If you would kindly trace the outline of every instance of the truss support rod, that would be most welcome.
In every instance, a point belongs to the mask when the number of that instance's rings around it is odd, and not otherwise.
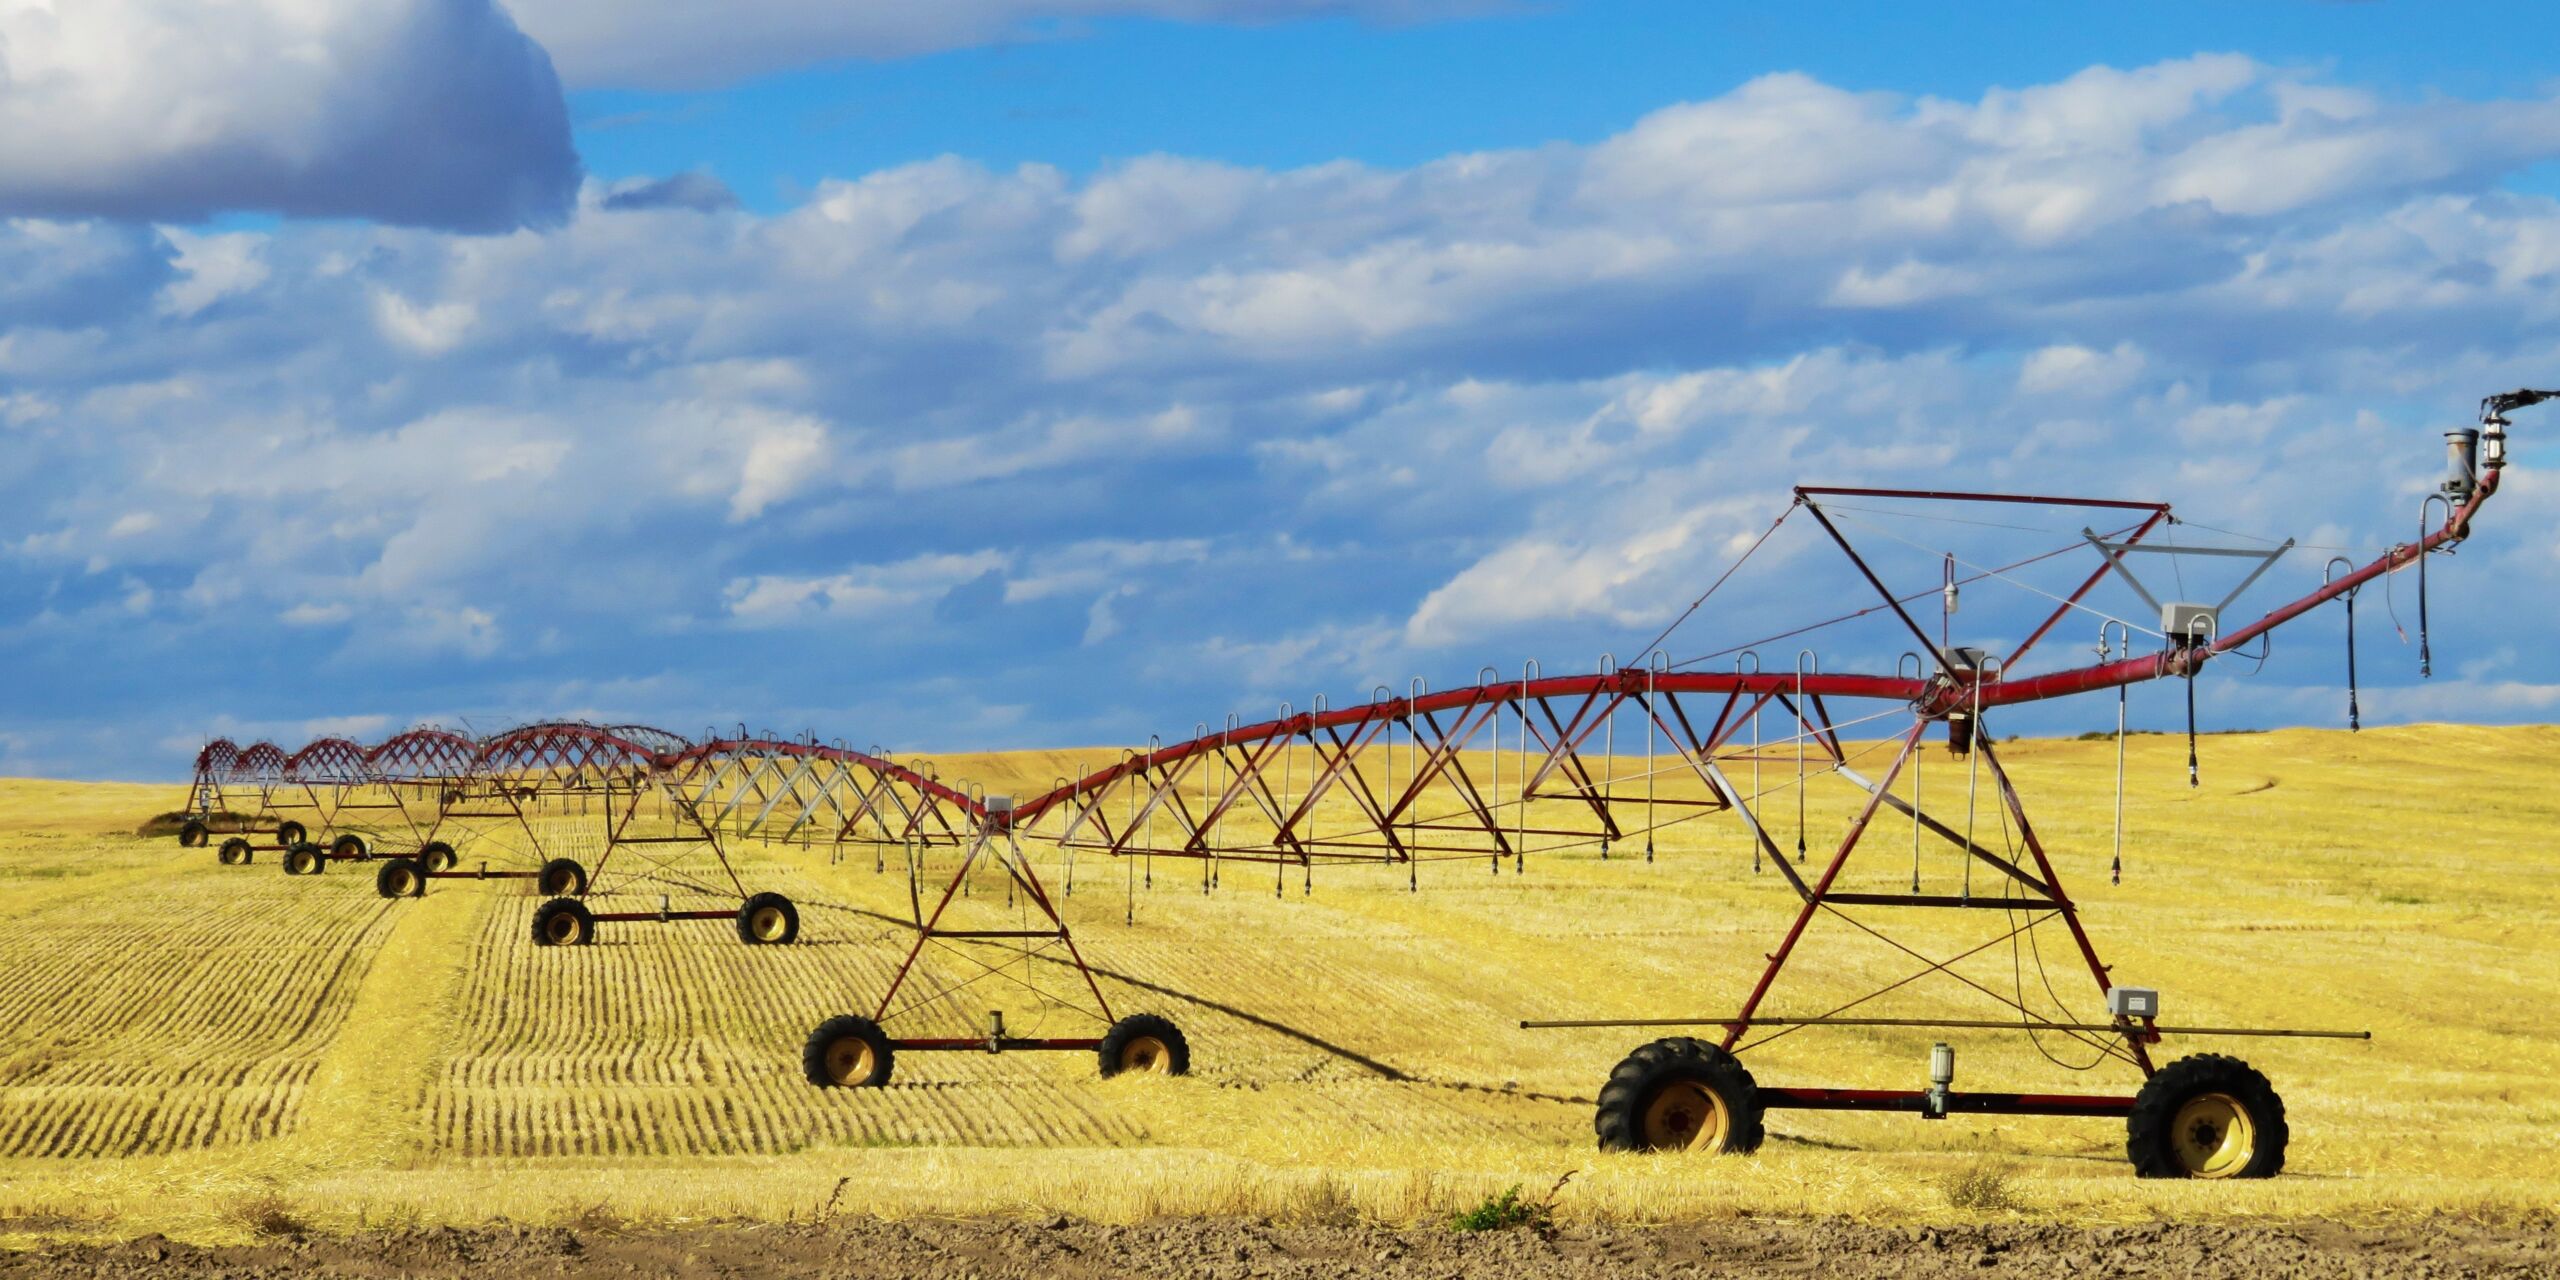
[[[1871,794],[1880,794],[1884,803],[1906,816],[1913,818],[1929,831],[1992,866],[2020,884],[2048,897],[2056,893],[2051,886],[2012,862],[1988,850],[1942,822],[1916,810],[1910,802],[1889,792],[1879,792],[1877,785],[1843,764],[1834,771],[1846,780]]]
[[[1740,1040],[1754,1014],[1816,913],[1824,907],[1824,900],[1882,803],[1882,798],[1922,740],[1927,722],[1920,722],[1903,735],[1901,747],[1878,787],[1842,839],[1840,845],[1804,902],[1778,950],[1768,956],[1767,966],[1744,1005],[1741,1022],[1730,1026],[1722,1045],[1729,1053]]]
[[[1755,1016],[1746,1020],[1750,1026],[1832,1026],[2100,1032],[2132,1035],[2146,1038],[2170,1035],[2346,1039],[2371,1040],[2371,1030],[2151,1026],[2138,1028],[2125,1023],[2062,1023],[1922,1018],[1813,1017],[1805,1018]],[[1604,1019],[1524,1020],[1517,1023],[1521,1029],[1645,1028],[1745,1025],[1744,1019],[1703,1017],[1666,1019]]]
[[[1961,679],[1948,656],[1927,634],[1818,505],[1800,488],[1797,492],[1800,500],[1868,582],[1925,649],[1931,654],[1949,680]]]
[[[1720,767],[1710,759],[1699,770],[1714,789],[1720,793],[1732,810],[1740,816],[1767,857],[1771,859],[1801,899],[1809,899],[1812,893],[1800,874],[1782,854],[1774,839],[1769,835],[1749,805],[1745,803],[1739,792],[1724,775]]]
[[[2001,666],[2002,671],[2014,670],[2021,659],[2058,624],[2106,577],[2114,563],[2113,555],[2091,572],[2073,592],[2051,612],[2037,628],[2018,647]],[[2164,508],[2153,512],[2124,537],[2123,545],[2130,546],[2138,544],[2168,515]]]

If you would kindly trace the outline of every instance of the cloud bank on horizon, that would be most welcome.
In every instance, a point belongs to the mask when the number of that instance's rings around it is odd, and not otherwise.
[[[2406,535],[2431,476],[2428,425],[2454,425],[2478,394],[2560,374],[2560,203],[2506,182],[2560,154],[2560,98],[2415,99],[2226,53],[2079,73],[1962,99],[1874,92],[1785,71],[1654,111],[1604,139],[1451,155],[1404,169],[1341,162],[1279,170],[1159,153],[1085,173],[948,158],[828,179],[780,213],[751,212],[706,174],[582,181],[551,57],[577,81],[660,77],[693,33],[683,5],[642,10],[612,31],[583,0],[376,4],[73,5],[1,0],[0,173],[0,653],[30,691],[0,723],[0,771],[172,776],[205,733],[384,732],[414,721],[589,713],[690,731],[740,720],[915,748],[1123,742],[1425,673],[1442,685],[1535,652],[1561,672],[1661,627],[1785,504],[1788,485],[1931,482],[2170,499],[2196,520],[2370,551]],[[2560,698],[2560,664],[2515,630],[2550,620],[2554,499],[2528,428],[2508,494],[2437,586],[2441,675],[2419,686],[2379,622],[2366,638],[2372,718],[2542,718]],[[1259,23],[1324,12],[1406,22],[1486,6],[1181,0],[893,6],[746,5],[722,76],[770,68],[780,49],[890,56],[1108,12]],[[2336,657],[2287,638],[2263,677],[2216,677],[2224,722],[2332,721]],[[1719,600],[1699,636],[1743,638],[1807,611],[1784,576]],[[274,226],[207,221],[223,210],[291,215]]]

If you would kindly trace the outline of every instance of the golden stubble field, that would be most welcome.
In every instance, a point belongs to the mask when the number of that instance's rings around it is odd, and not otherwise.
[[[1519,1031],[1520,1018],[1709,1015],[1733,1009],[1794,908],[1728,820],[1677,828],[1656,857],[1534,856],[1524,877],[1471,864],[1427,864],[1413,893],[1401,869],[1318,870],[1313,887],[1233,866],[1203,895],[1197,866],[1159,861],[1127,924],[1126,867],[1080,858],[1067,911],[1116,1008],[1175,1018],[1195,1048],[1191,1078],[1096,1080],[1090,1055],[904,1055],[889,1089],[818,1091],[800,1078],[800,1042],[825,1015],[868,1011],[905,945],[906,877],[860,853],[751,845],[735,850],[751,887],[782,889],[803,905],[802,944],[744,948],[724,923],[611,928],[594,948],[537,949],[527,935],[534,898],[514,883],[441,884],[421,901],[383,901],[359,866],[301,879],[129,833],[181,788],[0,781],[0,1233],[243,1235],[274,1213],[323,1228],[430,1222],[759,1217],[1063,1212],[1112,1221],[1186,1212],[1415,1220],[1570,1173],[1558,1216],[1626,1221],[1840,1212],[1883,1221],[1947,1218],[1950,1173],[2005,1164],[2020,1214],[2071,1219],[2540,1214],[2560,1198],[2560,877],[2552,850],[2560,729],[2429,727],[2208,737],[2202,788],[2187,788],[2179,739],[2133,739],[2127,879],[2107,885],[2113,744],[2021,741],[2002,749],[2102,951],[2124,983],[2163,988],[2167,1023],[2371,1027],[2374,1041],[2173,1041],[2162,1053],[2234,1052],[2266,1071],[2286,1099],[2294,1136],[2286,1174],[2259,1184],[2139,1183],[2125,1165],[2120,1121],[1773,1113],[1760,1155],[1716,1160],[1600,1155],[1587,1099],[1645,1031]],[[1827,1028],[1787,1037],[1744,1057],[1763,1083],[1920,1087],[1932,1032]],[[1914,967],[1851,931],[1820,923],[1769,1008],[1814,1013]],[[2129,1091],[2130,1072],[2065,1070],[2013,1033],[1957,1033],[1960,1089]],[[941,758],[942,773],[1028,794],[1100,751]],[[974,989],[1020,1034],[1092,1034],[1070,1011]],[[1997,1005],[1924,981],[1875,1012],[1997,1017]],[[1861,865],[1879,888],[1909,883],[1908,831],[1887,820]],[[2098,1001],[2057,931],[2042,943],[2054,990],[2081,1015]],[[1982,982],[2041,989],[2034,957],[1999,947],[1965,969]],[[1835,833],[1854,792],[1817,791],[1812,831]],[[1947,951],[1987,919],[1901,935]],[[1957,883],[1953,853],[1929,849],[1921,873],[1938,890]],[[974,906],[1000,912],[1001,882],[986,881]],[[1960,777],[1933,748],[1929,786]]]

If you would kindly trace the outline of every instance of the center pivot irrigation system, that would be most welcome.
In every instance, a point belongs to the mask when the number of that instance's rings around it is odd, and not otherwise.
[[[2158,992],[2112,979],[1985,724],[2006,708],[2112,689],[2118,691],[2116,867],[2122,868],[2123,690],[2142,681],[2186,681],[2190,782],[2195,781],[2194,676],[2226,653],[2264,660],[2269,632],[2333,600],[2348,603],[2351,717],[2353,597],[2364,584],[2414,567],[2425,664],[2425,563],[2463,542],[2505,467],[2507,413],[2554,394],[2521,390],[2484,401],[2480,427],[2447,432],[2451,471],[2420,507],[2418,536],[2364,561],[2332,559],[2316,589],[2237,627],[2222,612],[2296,545],[2235,534],[2248,547],[2198,543],[2165,503],[2020,494],[1806,487],[1741,558],[1748,562],[1798,512],[1874,594],[1870,604],[1754,643],[1788,642],[1859,618],[1887,627],[1907,650],[1892,673],[1826,672],[1810,647],[1787,670],[1765,669],[1749,643],[1675,661],[1661,645],[1743,566],[1739,561],[1649,646],[1642,665],[1568,676],[1482,674],[1471,688],[1377,690],[1368,703],[1208,727],[1027,799],[941,795],[967,834],[959,867],[937,898],[916,900],[914,945],[870,1012],[827,1019],[804,1045],[804,1070],[819,1085],[882,1085],[899,1050],[1100,1049],[1105,1067],[1181,1070],[1189,1051],[1168,1022],[1116,1022],[1024,846],[1046,842],[1071,875],[1077,853],[1117,858],[1131,888],[1160,861],[1197,863],[1203,891],[1260,866],[1283,895],[1321,864],[1398,864],[1417,888],[1423,863],[1469,860],[1520,873],[1532,853],[1654,854],[1656,834],[1705,816],[1732,815],[1755,863],[1776,868],[1798,907],[1736,1011],[1704,1017],[1530,1021],[1523,1028],[1697,1027],[1717,1034],[1661,1038],[1632,1051],[1603,1083],[1594,1124],[1603,1149],[1749,1152],[1762,1141],[1764,1112],[1781,1109],[2123,1117],[2131,1163],[2143,1177],[2267,1177],[2281,1169],[2288,1135],[2282,1103],[2263,1075],[2237,1059],[2208,1052],[2157,1066],[2153,1051],[2168,1037],[2369,1037],[2364,1031],[2161,1025]],[[1997,1030],[2070,1040],[2143,1078],[2134,1093],[2061,1094],[1955,1091],[1953,1049],[1932,1045],[1927,1089],[1760,1086],[1741,1058],[1750,1048],[1810,1028],[1845,1026]],[[888,1028],[954,989],[902,999],[922,954],[935,945],[1011,947],[1014,960],[977,963],[979,978],[1016,975],[1034,959],[1062,965],[1108,1035],[1097,1039],[1008,1037],[999,1014],[983,1036],[894,1037]],[[1817,920],[1830,918],[1906,957],[1912,972],[1815,1013],[1775,1013],[1770,1000]],[[2095,986],[2104,1017],[2045,1014],[2029,1006],[2023,975],[2014,994],[1956,971],[1957,963],[2059,923]],[[2024,588],[2039,617],[2015,643],[1994,648],[1949,642],[1961,591],[1979,584]],[[1894,519],[1934,520],[1966,531],[2061,532],[2062,544],[2009,560],[1942,550],[1892,532]],[[1873,921],[1907,912],[1993,918],[1996,935],[1955,955],[1929,955]],[[1909,887],[1857,887],[1845,873],[1888,809],[1910,824]],[[1999,1016],[1860,1017],[1861,1007],[1928,977],[1956,984]],[[1824,776],[1855,788],[1857,809],[1824,861],[1807,866],[1807,785]],[[948,923],[975,870],[999,871],[1027,919],[1002,929]],[[2029,656],[2076,612],[2098,624],[2097,662],[2034,671]],[[1934,731],[1963,762],[1963,779],[1922,796],[1921,744]],[[2160,581],[2184,588],[2191,558],[2225,566],[2238,584],[2196,600]],[[1886,561],[1847,528],[1879,529],[1925,580],[1895,587]],[[2157,612],[2157,624],[2104,612],[2093,593],[2113,581]],[[1922,844],[1954,850],[1956,881],[1933,893],[1922,884]],[[1793,800],[1793,851],[1771,827]],[[2047,588],[2030,577],[2059,567],[2070,575]],[[1645,767],[1621,771],[1640,735]],[[1862,758],[1881,751],[1886,763],[1871,779]],[[2064,529],[2018,523],[2032,517],[2067,519]],[[1842,716],[1850,702],[1882,709]]]
[[[237,830],[216,851],[222,865],[248,865],[260,849],[280,850],[287,875],[316,875],[335,861],[378,860],[374,884],[382,898],[415,898],[441,880],[530,880],[548,899],[534,913],[533,940],[545,946],[589,943],[602,923],[728,920],[750,945],[791,942],[800,930],[796,905],[784,894],[749,892],[723,846],[723,835],[770,838],[769,808],[749,818],[735,818],[736,796],[719,808],[712,789],[725,780],[746,778],[741,760],[764,757],[764,743],[716,739],[700,745],[646,725],[530,724],[479,740],[438,728],[411,729],[368,749],[342,738],[321,738],[292,753],[262,741],[245,748],[219,739],[199,752],[179,840],[191,848],[209,843],[216,829]],[[655,909],[596,909],[605,896],[658,898]],[[677,897],[735,902],[717,907],[675,906]]]
[[[1730,816],[1756,871],[1773,867],[1797,903],[1790,923],[1729,1015],[1524,1021],[1522,1028],[1685,1027],[1713,1033],[1657,1039],[1628,1053],[1601,1087],[1594,1126],[1603,1149],[1750,1152],[1762,1142],[1764,1113],[1782,1109],[2123,1117],[2130,1161],[2144,1177],[2266,1177],[2281,1169],[2289,1134],[2281,1101],[2264,1076],[2236,1058],[2202,1053],[2155,1065],[2166,1037],[2367,1037],[2365,1031],[2161,1025],[2159,992],[2113,980],[1987,728],[2008,707],[2116,690],[2115,872],[2123,867],[2125,690],[2165,678],[2185,683],[2189,782],[2197,778],[2194,677],[2218,656],[2265,660],[2275,629],[2335,600],[2346,606],[2350,725],[2356,724],[2354,602],[2364,585],[2413,569],[2422,674],[2430,670],[2425,566],[2465,541],[2506,466],[2507,414],[2555,395],[2527,389],[2484,400],[2480,427],[2448,431],[2449,474],[2421,503],[2416,537],[2365,559],[2331,557],[2316,589],[2235,627],[2223,615],[2297,545],[2206,528],[2155,502],[1970,492],[1799,486],[1792,504],[1627,668],[1605,655],[1589,675],[1479,672],[1475,685],[1433,692],[1418,680],[1354,706],[1290,708],[1264,723],[1203,725],[1024,800],[951,784],[873,751],[740,733],[693,742],[640,726],[536,724],[479,740],[422,728],[367,749],[329,738],[294,752],[215,741],[199,757],[181,842],[201,846],[227,822],[226,865],[278,847],[296,875],[399,846],[376,874],[384,897],[414,896],[435,880],[531,877],[546,895],[533,934],[544,945],[591,942],[600,922],[730,919],[748,944],[793,941],[798,912],[782,894],[746,892],[722,838],[868,849],[879,872],[894,849],[907,875],[912,942],[869,1011],[827,1018],[803,1045],[803,1071],[818,1086],[884,1086],[901,1051],[1093,1051],[1103,1074],[1186,1072],[1190,1047],[1174,1023],[1155,1015],[1116,1016],[1061,911],[1084,858],[1134,921],[1137,888],[1189,867],[1204,893],[1231,883],[1310,893],[1318,866],[1396,869],[1418,891],[1426,864],[1524,873],[1532,854],[1655,860],[1658,836],[1702,820]],[[1741,1056],[1782,1037],[1825,1026],[2018,1032],[2061,1066],[2131,1068],[2143,1081],[2134,1093],[2045,1094],[1955,1091],[1953,1048],[1933,1044],[1925,1090],[1760,1085]],[[1665,644],[1757,556],[1776,560],[1778,600],[1814,596],[1808,556],[1774,540],[1790,521],[1816,554],[1836,553],[1872,603],[1680,660]],[[1787,1012],[1772,1000],[1822,920],[1883,946],[1909,968],[1864,994]],[[1987,588],[2013,592],[2021,635],[1997,646],[1953,642],[1960,597]],[[2070,1014],[2034,941],[2058,924],[2094,983],[2104,1016]],[[673,890],[740,903],[718,909],[595,910],[587,904],[611,867],[624,873],[614,892]],[[983,983],[1035,994],[1043,1023],[1017,1034],[996,1011],[981,1025],[950,1024]],[[1809,645],[1781,670],[1759,652],[1820,634],[1856,655],[1901,653],[1891,672],[1828,671]],[[1988,924],[1991,937],[1947,955],[1887,930],[1915,917]],[[1888,1018],[1868,1006],[1926,980],[1977,1007]],[[1817,842],[1807,792],[1823,779],[1843,784],[1855,816]],[[2049,640],[2075,613],[2098,624],[2095,663],[2052,662]],[[1924,785],[1924,741],[1935,732],[1962,762],[1959,781]],[[2008,947],[2013,990],[1961,973],[1963,961]],[[1870,848],[1907,822],[1910,873]],[[1056,1008],[1091,1020],[1091,1035],[1040,1034]],[[2049,1013],[2031,1003],[2020,943],[2031,944]],[[937,892],[926,877],[936,851],[957,855]],[[2047,1037],[2093,1054],[2085,1065],[2053,1057]],[[723,879],[706,885],[685,869],[708,855]],[[2023,532],[2061,544],[1984,549]],[[2147,612],[2107,613],[2109,594],[2136,598]],[[2227,587],[2191,587],[2187,565]]]

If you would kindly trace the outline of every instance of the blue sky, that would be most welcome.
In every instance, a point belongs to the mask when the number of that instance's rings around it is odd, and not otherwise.
[[[1664,104],[1717,96],[1769,70],[1799,70],[1844,87],[1971,98],[1989,88],[2055,81],[2091,65],[2137,66],[2209,50],[2238,52],[2392,92],[2486,98],[2545,89],[2560,68],[2485,53],[2546,26],[2550,14],[2527,4],[2444,6],[2380,3],[2086,5],[1989,2],[1956,7],[1879,2],[1786,6],[1626,0],[1618,3],[1490,5],[1469,21],[1382,23],[1341,16],[1258,26],[1120,18],[1066,23],[1020,39],[920,56],[780,70],[711,92],[619,87],[579,90],[570,99],[589,169],[608,179],[697,168],[721,176],[752,208],[781,209],[822,178],[959,153],[998,167],[1033,161],[1081,172],[1159,151],[1273,168],[1345,159],[1404,167],[1457,152],[1600,140]]]
[[[2560,85],[2523,57],[2542,18],[2527,6],[2360,4],[1994,6],[1477,3],[1466,0],[958,0],[935,6],[808,0],[373,0],[340,4],[0,1],[0,641],[17,693],[0,715],[0,773],[173,778],[206,735],[385,734],[422,719],[479,727],[558,715],[801,731],[912,750],[1128,742],[1375,688],[1627,656],[1698,594],[1802,482],[2020,488],[2168,499],[2197,522],[2319,545],[2272,572],[2253,605],[2299,592],[2333,548],[2367,556],[2413,528],[2442,428],[2488,391],[2560,377]],[[2416,681],[2406,580],[2362,610],[2367,719],[2546,719],[2560,694],[2548,448],[2526,426],[2511,487],[2464,555],[2436,566],[2438,678]],[[1856,590],[1796,523],[1674,638],[1682,657],[1785,628]],[[2273,660],[2206,680],[2208,726],[2337,722],[2341,619],[2331,610],[2281,634]],[[1933,579],[1931,551],[2042,550],[2077,524],[1993,530],[1855,516],[1907,574]],[[2019,627],[2046,582],[1969,593],[1960,622],[1984,640]],[[1828,669],[1891,664],[1901,639],[1854,626],[1824,639]],[[2006,730],[2076,731],[2112,721],[2094,702],[2023,712]],[[2136,722],[2170,724],[2175,697],[2142,690]]]

